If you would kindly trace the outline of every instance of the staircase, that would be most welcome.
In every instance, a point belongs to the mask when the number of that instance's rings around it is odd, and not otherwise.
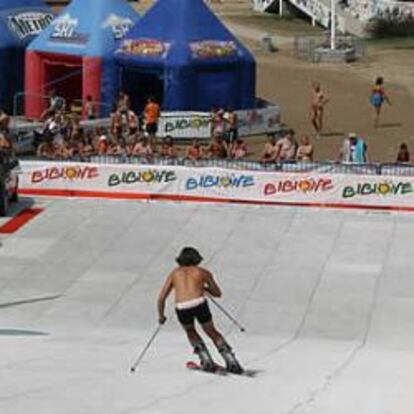
[[[283,3],[293,6],[311,18],[313,24],[318,24],[326,28],[330,28],[331,4],[331,0],[283,0]],[[338,5],[336,9],[337,16],[336,21],[337,29],[343,33],[350,33],[360,37],[364,37],[364,29],[366,23],[359,20]],[[262,12],[270,12],[279,10],[279,0],[254,0],[254,10]]]

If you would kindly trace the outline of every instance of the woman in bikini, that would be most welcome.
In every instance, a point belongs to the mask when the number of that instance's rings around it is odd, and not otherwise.
[[[203,155],[203,149],[197,139],[194,139],[191,145],[187,148],[186,153],[186,158],[187,160],[196,161],[202,159]]]
[[[300,162],[309,162],[313,161],[313,155],[314,149],[311,143],[310,144],[310,139],[308,135],[303,135],[300,139],[300,143],[297,149],[296,156],[296,160]]]
[[[384,85],[384,81],[383,77],[377,77],[371,92],[370,98],[370,102],[374,109],[375,116],[374,117],[374,127],[379,127],[379,118],[381,113],[382,105],[386,102],[390,105],[392,105],[385,91]]]

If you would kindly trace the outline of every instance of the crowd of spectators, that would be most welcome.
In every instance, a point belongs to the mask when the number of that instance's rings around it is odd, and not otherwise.
[[[211,112],[211,138],[208,143],[195,138],[185,149],[178,149],[172,137],[168,136],[161,139],[157,137],[160,108],[155,99],[149,98],[142,112],[138,114],[132,109],[129,95],[120,92],[117,103],[112,110],[110,116],[110,123],[107,128],[99,127],[82,128],[81,123],[82,115],[65,111],[65,105],[58,99],[53,91],[50,97],[49,106],[43,113],[41,118],[43,122],[42,127],[35,131],[34,145],[37,156],[43,158],[65,160],[77,157],[84,159],[94,155],[102,155],[137,157],[150,161],[155,158],[175,159],[181,155],[187,159],[194,161],[204,159],[244,159],[249,155],[246,143],[238,134],[238,120],[236,112],[230,109],[226,112],[219,108],[213,108]],[[82,113],[84,118],[92,121],[95,117],[96,109],[92,100],[89,96],[83,106]]]
[[[73,159],[87,160],[92,156],[113,156],[136,157],[147,163],[157,159],[173,160],[178,158],[196,161],[205,159],[220,160],[256,160],[264,165],[283,162],[314,162],[314,146],[309,135],[303,135],[297,138],[293,129],[289,129],[282,134],[269,134],[261,153],[249,149],[247,142],[239,136],[237,113],[230,109],[226,111],[220,108],[212,108],[211,113],[211,138],[207,140],[193,139],[185,145],[177,146],[175,141],[170,135],[161,139],[157,137],[160,108],[155,99],[149,98],[141,114],[132,111],[130,99],[126,93],[120,93],[117,103],[112,110],[108,127],[91,126],[87,127],[81,125],[82,117],[92,121],[95,117],[96,109],[90,96],[85,102],[81,113],[66,111],[64,103],[52,92],[49,106],[42,114],[43,123],[41,128],[35,131],[34,147],[37,156],[44,159],[68,160]],[[363,139],[352,133],[346,136],[336,158],[337,162],[354,162],[361,163],[368,162],[367,145]],[[9,136],[10,117],[0,109],[0,150],[11,149],[12,145]],[[402,143],[396,156],[395,163],[410,163],[410,155],[407,143]]]
[[[295,132],[293,129],[289,129],[278,141],[274,135],[270,135],[266,144],[265,144],[263,153],[260,161],[265,164],[279,162],[295,162],[293,161],[306,162],[313,161],[313,156],[314,150],[313,146],[310,142],[309,136],[303,135],[298,142],[295,136]]]

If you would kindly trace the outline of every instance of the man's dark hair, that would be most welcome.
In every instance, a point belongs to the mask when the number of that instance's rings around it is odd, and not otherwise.
[[[196,266],[202,262],[203,258],[200,254],[195,248],[191,247],[184,247],[181,251],[179,255],[176,259],[176,262],[181,266]]]

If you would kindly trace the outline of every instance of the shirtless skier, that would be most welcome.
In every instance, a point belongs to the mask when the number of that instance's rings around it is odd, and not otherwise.
[[[173,289],[175,293],[175,306],[178,319],[183,327],[194,350],[199,358],[202,369],[212,372],[215,368],[215,364],[205,344],[195,328],[195,319],[200,323],[204,331],[214,343],[225,362],[227,371],[239,374],[243,371],[231,348],[220,332],[216,330],[205,294],[206,292],[214,297],[221,297],[222,293],[212,274],[207,270],[198,266],[203,259],[198,251],[192,247],[184,247],[176,260],[178,266],[168,277],[159,294],[158,305],[159,323],[163,324],[166,320],[164,311],[166,299]]]

